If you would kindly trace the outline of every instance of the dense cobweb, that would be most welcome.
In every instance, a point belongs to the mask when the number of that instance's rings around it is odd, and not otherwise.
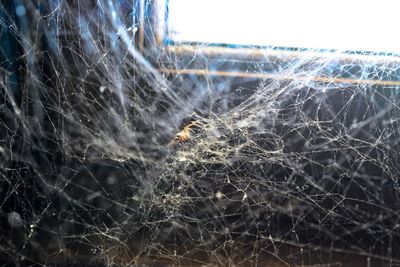
[[[9,2],[0,5],[3,15],[0,24],[15,57],[2,59],[0,118],[0,262],[6,266],[36,265],[41,266],[93,265],[100,266],[393,266],[400,264],[399,165],[399,134],[400,100],[396,80],[400,66],[394,57],[379,56],[377,60],[361,60],[358,56],[343,58],[343,52],[323,53],[306,52],[296,57],[282,55],[277,61],[267,53],[256,59],[239,60],[242,73],[258,73],[260,78],[192,75],[184,71],[213,62],[215,68],[229,71],[228,59],[220,55],[210,59],[203,52],[207,44],[195,44],[193,54],[174,54],[153,44],[151,27],[144,35],[147,46],[140,52],[135,41],[138,29],[131,17],[139,9],[136,2],[90,1],[14,1],[18,12],[14,13]],[[7,47],[2,46],[2,55],[7,55]],[[181,69],[174,73],[165,70]]]

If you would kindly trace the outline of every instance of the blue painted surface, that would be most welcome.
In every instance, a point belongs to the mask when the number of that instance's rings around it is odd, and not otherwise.
[[[14,1],[5,1],[3,4],[3,8],[0,9],[0,20],[5,23],[0,23],[0,67],[5,70],[8,74],[8,79],[9,87],[16,95],[18,88],[18,84],[17,82],[18,78],[17,71],[19,67],[20,63],[18,61],[18,45],[17,38],[15,34],[12,30],[12,22],[17,23]],[[21,8],[18,12],[22,13]]]

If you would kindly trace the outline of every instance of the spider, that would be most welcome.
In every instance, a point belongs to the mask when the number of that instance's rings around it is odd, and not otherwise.
[[[204,125],[205,124],[198,120],[194,120],[196,121],[193,121],[184,127],[180,132],[176,134],[174,139],[170,142],[170,145],[172,145],[178,142],[181,144],[182,144],[188,141],[191,137],[191,133],[195,132],[194,131],[194,128],[202,128]]]

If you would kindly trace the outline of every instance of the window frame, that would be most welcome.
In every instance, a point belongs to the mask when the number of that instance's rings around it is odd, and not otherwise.
[[[194,55],[207,59],[219,57],[230,60],[241,59],[272,62],[274,64],[283,64],[292,60],[300,60],[304,59],[317,61],[320,60],[330,60],[339,66],[341,66],[351,63],[361,66],[374,65],[383,68],[396,66],[400,66],[400,57],[394,54],[369,52],[363,53],[352,51],[345,53],[332,50],[292,48],[286,48],[247,46],[231,46],[215,44],[177,43],[171,42],[168,38],[168,0],[140,0],[137,45],[142,53],[149,47],[152,52],[159,52],[171,58],[180,58],[185,57],[193,59]],[[238,77],[260,79],[293,80],[307,80],[310,78],[296,75],[283,75],[280,73],[271,73],[260,70],[254,72],[235,70],[235,68],[230,68],[227,66],[220,68],[213,66],[205,66],[201,68],[176,68],[176,66],[158,66],[158,70],[163,74],[182,75],[219,76],[228,77]],[[317,82],[328,83],[362,84],[400,87],[400,72],[396,80],[378,79],[372,79],[345,77],[338,76],[334,77],[322,76],[315,76],[311,79]]]

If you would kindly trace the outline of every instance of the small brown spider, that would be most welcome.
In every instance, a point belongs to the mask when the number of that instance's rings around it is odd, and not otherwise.
[[[199,121],[200,120],[197,120],[193,121],[184,127],[180,132],[176,134],[174,138],[170,143],[171,146],[177,142],[179,142],[181,145],[191,139],[191,131],[192,133],[194,132],[193,129],[196,128],[202,128],[204,125],[205,124]]]

